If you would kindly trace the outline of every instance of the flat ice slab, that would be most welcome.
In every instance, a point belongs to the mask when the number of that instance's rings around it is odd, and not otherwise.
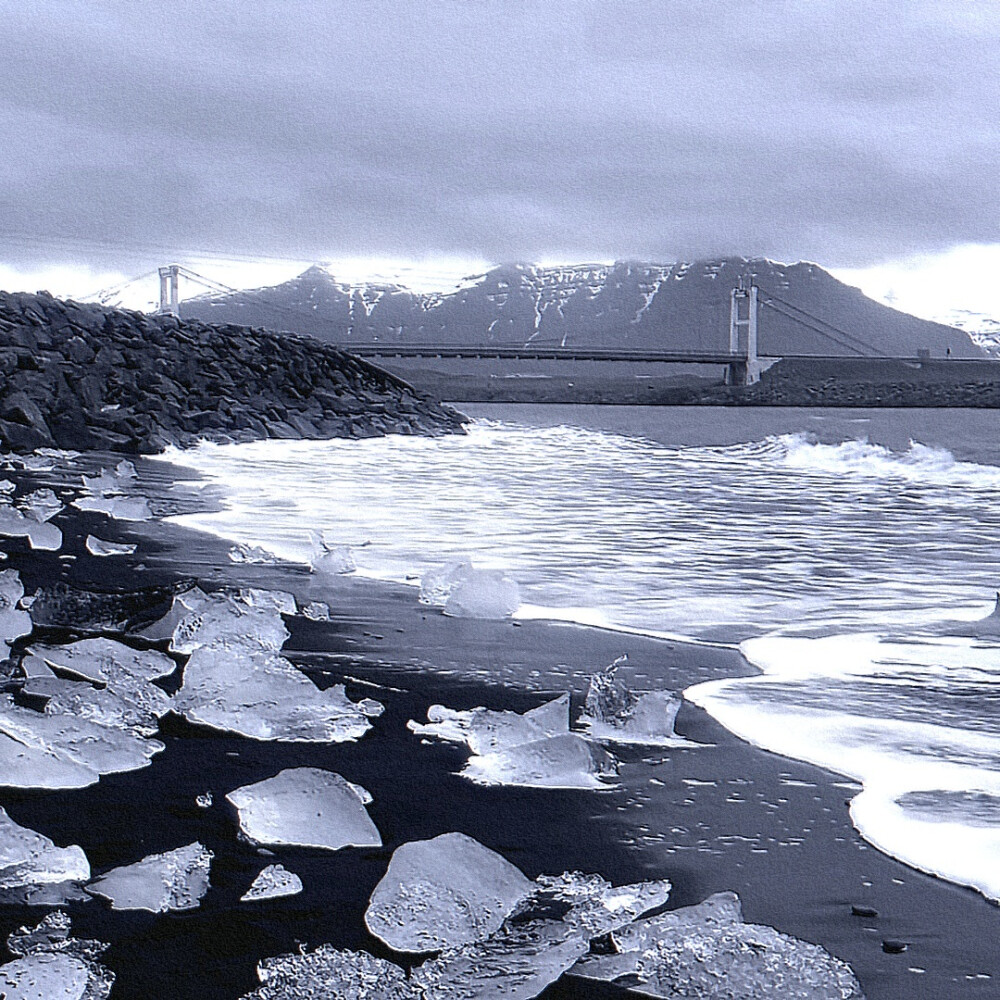
[[[460,833],[447,833],[429,840],[411,842],[396,848],[385,875],[373,891],[364,919],[369,931],[398,952],[426,952],[460,946],[486,937],[498,929],[517,904],[531,893],[534,887],[521,871],[501,856],[470,837]]]
[[[615,760],[608,753],[575,734],[564,734],[521,745],[502,751],[472,757],[461,773],[471,780],[481,784],[514,785],[533,787],[594,789],[608,786],[604,780],[616,776]]]
[[[196,909],[209,887],[209,874],[213,853],[197,841],[184,847],[160,854],[153,854],[136,863],[111,870],[86,887],[91,894],[103,897],[110,901],[113,909],[125,910],[138,909],[156,913]]]
[[[85,542],[86,549],[92,556],[105,557],[133,554],[137,548],[136,543],[117,543],[104,540],[92,535],[88,535]]]
[[[256,901],[286,897],[296,895],[302,892],[303,884],[298,875],[289,871],[279,864],[273,864],[265,867],[257,876],[246,893],[241,897],[240,902]]]
[[[90,865],[82,848],[75,845],[64,848],[57,847],[52,840],[39,833],[14,822],[4,809],[0,807],[0,899],[11,899],[14,892],[24,902],[31,902],[31,890],[39,886],[70,882],[84,883],[90,879]]]
[[[277,776],[233,790],[225,798],[238,810],[240,830],[247,839],[256,844],[312,847],[334,850],[349,846],[366,847],[381,847],[381,837],[364,806],[372,799],[365,790],[349,782],[337,773],[313,767],[283,769]]]

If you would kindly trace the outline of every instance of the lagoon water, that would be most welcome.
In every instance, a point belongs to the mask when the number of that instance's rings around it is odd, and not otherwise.
[[[414,581],[428,569],[459,558],[505,570],[520,583],[524,617],[547,617],[737,645],[761,675],[699,685],[687,694],[733,732],[757,745],[846,774],[864,786],[851,805],[855,826],[876,846],[915,866],[1000,899],[1000,637],[976,636],[972,622],[989,614],[1000,579],[1000,415],[994,411],[647,408],[481,405],[464,408],[475,418],[467,436],[210,445],[167,458],[197,469],[225,497],[222,511],[182,517],[186,524],[302,562],[309,558],[309,530],[323,530],[329,541],[352,546],[360,573]],[[604,665],[586,663],[581,675]]]

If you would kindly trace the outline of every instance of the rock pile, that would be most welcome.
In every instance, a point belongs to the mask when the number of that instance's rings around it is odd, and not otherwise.
[[[223,441],[283,438],[371,437],[392,433],[433,435],[461,431],[462,417],[416,392],[397,378],[360,359],[308,337],[279,336],[256,329],[145,314],[56,299],[49,294],[0,293],[0,447],[21,452],[44,447],[154,454],[169,445],[187,446],[202,438]]]

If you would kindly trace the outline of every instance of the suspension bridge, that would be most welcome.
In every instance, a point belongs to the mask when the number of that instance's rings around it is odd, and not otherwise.
[[[509,343],[447,344],[367,342],[350,342],[339,345],[354,354],[371,359],[468,359],[472,360],[599,361],[713,365],[724,366],[727,384],[745,386],[757,384],[763,371],[783,358],[816,360],[824,356],[813,354],[766,354],[759,349],[762,318],[769,310],[810,330],[841,350],[826,357],[842,359],[846,356],[911,362],[927,360],[925,352],[905,357],[886,355],[865,340],[836,326],[809,311],[757,286],[751,279],[741,279],[730,293],[729,345],[718,350],[675,350],[575,347]],[[159,313],[180,316],[180,278],[214,293],[233,294],[238,290],[179,264],[169,264],[88,296],[108,305],[115,302],[129,286],[157,275],[159,279]],[[297,315],[316,321],[315,314],[264,300],[256,303],[282,317],[285,324]]]

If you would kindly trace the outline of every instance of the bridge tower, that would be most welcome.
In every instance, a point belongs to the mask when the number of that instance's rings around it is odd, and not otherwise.
[[[158,313],[167,314],[179,317],[179,265],[172,264],[159,267],[158,271],[160,282],[160,296]]]
[[[756,384],[764,367],[758,357],[758,288],[751,281],[748,288],[741,277],[736,288],[731,292],[730,334],[729,350],[733,358],[728,367],[726,384],[745,386]]]

